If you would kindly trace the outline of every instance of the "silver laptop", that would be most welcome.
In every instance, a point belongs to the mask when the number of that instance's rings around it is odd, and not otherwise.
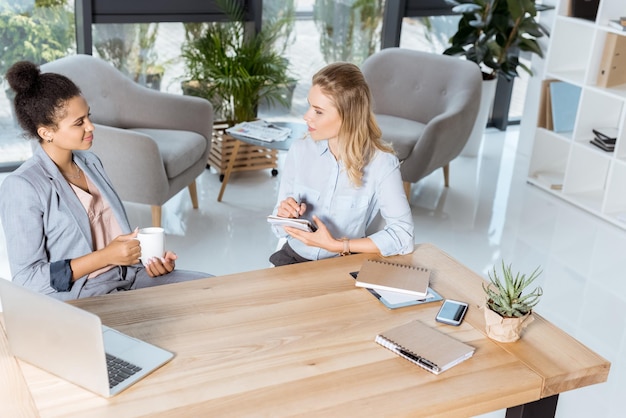
[[[118,394],[173,358],[173,353],[129,336],[103,325],[98,316],[46,295],[39,294],[4,279],[0,278],[0,296],[3,312],[7,337],[11,353],[18,358],[104,397],[108,397]]]

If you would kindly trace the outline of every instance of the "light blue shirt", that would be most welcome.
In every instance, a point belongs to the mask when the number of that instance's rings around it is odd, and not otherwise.
[[[273,211],[275,215],[281,201],[289,197],[306,204],[307,209],[303,217],[312,221],[312,216],[316,214],[327,227],[332,236],[337,239],[344,237],[352,239],[366,237],[366,231],[379,213],[385,222],[385,228],[368,236],[376,245],[383,256],[412,253],[414,246],[414,227],[411,211],[404,191],[397,156],[378,150],[364,170],[362,185],[358,188],[350,181],[342,163],[337,161],[330,151],[327,140],[315,141],[308,136],[304,139],[295,141],[288,152],[281,175],[277,204]],[[282,227],[272,227],[278,237],[287,237],[290,246],[302,257],[312,260],[323,259],[339,255],[317,247],[307,246],[297,239],[288,237]]]

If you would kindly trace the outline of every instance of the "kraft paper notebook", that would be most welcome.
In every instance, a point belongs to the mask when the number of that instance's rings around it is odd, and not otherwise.
[[[424,297],[428,294],[428,290],[430,275],[430,270],[424,267],[417,267],[408,265],[396,264],[380,260],[370,260],[364,262],[359,272],[356,282],[356,286],[390,291],[404,293],[420,297]]]
[[[404,293],[395,292],[377,289],[379,290],[368,288],[369,293],[371,294],[389,309],[394,309],[439,301],[443,300],[443,297],[429,286],[427,296],[421,297],[415,296]],[[350,275],[356,280],[358,276],[358,272],[351,272]]]
[[[428,371],[437,375],[466,360],[474,354],[474,348],[442,332],[425,324],[418,320],[416,320],[384,332],[376,336],[375,342]]]

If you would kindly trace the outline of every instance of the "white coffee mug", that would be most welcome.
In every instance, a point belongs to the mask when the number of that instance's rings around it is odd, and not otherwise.
[[[145,266],[150,258],[158,257],[163,257],[165,252],[165,240],[164,229],[160,227],[148,227],[139,229],[137,236],[141,247],[141,261]]]

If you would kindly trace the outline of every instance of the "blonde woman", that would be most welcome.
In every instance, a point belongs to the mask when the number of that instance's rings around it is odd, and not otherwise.
[[[278,198],[273,214],[281,217],[309,219],[317,229],[313,232],[306,232],[295,228],[272,226],[277,236],[286,238],[286,244],[269,258],[275,266],[321,259],[352,253],[374,253],[386,256],[410,253],[414,249],[413,222],[411,212],[403,187],[398,160],[391,147],[381,140],[381,132],[372,113],[370,91],[360,70],[356,65],[341,62],[328,65],[314,75],[308,97],[310,107],[304,116],[309,135],[291,146],[282,169]],[[386,224],[383,229],[366,236],[366,231],[379,213]]]

